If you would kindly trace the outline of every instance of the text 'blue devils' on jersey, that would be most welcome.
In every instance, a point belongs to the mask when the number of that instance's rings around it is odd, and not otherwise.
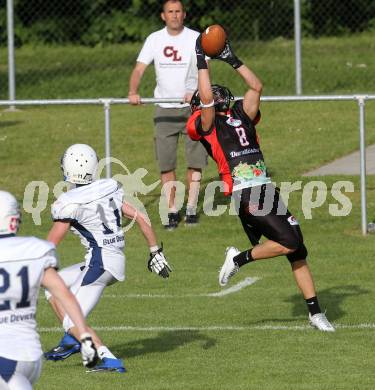
[[[52,243],[32,237],[1,237],[0,242],[0,356],[17,361],[35,361],[39,359],[42,353],[39,337],[36,328],[36,307],[40,286],[45,270],[50,267],[57,268],[57,260],[55,252],[55,247]]]

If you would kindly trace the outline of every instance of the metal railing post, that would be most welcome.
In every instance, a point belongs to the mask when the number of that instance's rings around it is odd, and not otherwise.
[[[302,92],[302,75],[301,44],[301,19],[300,0],[294,0],[294,25],[295,47],[295,66],[296,94],[301,96]]]
[[[360,182],[361,204],[361,226],[362,234],[365,235],[367,234],[367,215],[366,192],[366,155],[365,132],[365,97],[360,95],[357,99],[359,108],[360,146]]]
[[[13,0],[7,0],[7,18],[8,52],[8,82],[9,100],[14,101],[15,99],[15,67],[14,44],[14,17]],[[12,104],[9,109],[13,110],[16,108]]]
[[[112,178],[111,165],[110,159],[111,155],[111,147],[110,143],[111,139],[110,118],[110,112],[111,106],[110,108],[111,102],[107,99],[103,100],[103,101],[105,117],[105,146],[106,168],[106,178]]]

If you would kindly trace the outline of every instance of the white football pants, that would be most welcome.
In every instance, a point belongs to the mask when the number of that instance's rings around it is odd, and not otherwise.
[[[107,270],[96,280],[90,284],[82,286],[82,282],[85,275],[89,268],[85,267],[82,272],[81,268],[85,266],[84,262],[62,269],[59,273],[60,277],[64,280],[65,284],[69,287],[71,291],[75,296],[80,306],[84,316],[86,318],[99,301],[105,287],[114,283],[117,281]],[[63,323],[64,330],[67,331],[75,325],[66,314]],[[45,294],[48,301],[52,295],[46,290]]]
[[[41,371],[42,365],[42,359],[32,362],[18,361],[15,372],[7,384],[3,379],[0,375],[0,390],[32,390],[32,385],[39,379]]]

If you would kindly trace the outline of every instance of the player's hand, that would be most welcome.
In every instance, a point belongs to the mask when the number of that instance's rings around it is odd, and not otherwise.
[[[130,104],[135,105],[137,105],[141,104],[141,98],[139,94],[129,94],[128,97]]]
[[[201,69],[208,69],[207,63],[205,57],[206,57],[202,47],[201,41],[202,39],[202,34],[199,34],[199,35],[196,40],[196,44],[195,49],[197,61],[197,66],[198,70]]]
[[[89,333],[85,333],[81,335],[80,343],[81,341],[81,350],[82,362],[84,366],[90,368],[94,367],[97,363],[98,359],[98,356],[97,351],[92,339],[91,335]]]
[[[231,65],[234,69],[238,69],[243,63],[235,54],[232,48],[228,39],[226,39],[226,42],[224,48],[221,53],[216,56],[212,57],[212,59],[217,59],[225,62]]]
[[[169,273],[173,271],[172,270],[169,265],[163,253],[163,248],[160,248],[155,252],[150,253],[150,257],[148,261],[148,268],[150,272],[153,272],[164,278],[169,278]]]

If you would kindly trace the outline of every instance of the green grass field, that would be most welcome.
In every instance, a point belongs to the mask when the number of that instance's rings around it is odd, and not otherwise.
[[[302,190],[291,194],[290,207],[301,223],[309,253],[309,262],[315,278],[321,305],[338,328],[335,334],[323,334],[308,327],[305,304],[295,285],[286,258],[277,258],[245,266],[231,283],[231,287],[248,277],[259,278],[257,282],[237,292],[223,296],[207,296],[221,291],[217,278],[226,247],[232,245],[244,249],[249,245],[237,218],[226,213],[218,218],[202,215],[199,226],[191,230],[182,225],[174,232],[167,232],[161,226],[159,212],[160,187],[140,199],[146,207],[174,271],[168,281],[163,280],[147,271],[148,249],[138,229],[133,227],[126,235],[127,279],[107,289],[101,301],[89,318],[89,322],[115,354],[124,359],[128,372],[124,375],[112,373],[86,374],[77,355],[63,362],[46,362],[36,389],[213,389],[296,389],[375,389],[374,341],[375,313],[373,306],[375,295],[373,285],[375,236],[362,237],[360,230],[360,203],[359,180],[357,176],[313,177],[325,182],[329,190],[337,180],[353,181],[355,192],[346,194],[354,206],[347,217],[334,217],[329,214],[329,204],[338,203],[330,194],[322,207],[312,210],[312,219],[305,219],[302,209]],[[49,207],[53,199],[52,188],[61,178],[59,162],[62,153],[69,144],[81,142],[92,144],[102,157],[104,150],[104,116],[101,107],[82,107],[32,108],[0,113],[0,155],[1,167],[0,188],[12,191],[22,202],[25,186],[32,180],[44,180],[50,188],[48,205],[41,215],[43,224],[35,226],[30,215],[24,211],[20,234],[45,237],[51,225]],[[358,148],[358,109],[355,102],[316,103],[262,103],[263,118],[258,128],[265,157],[274,181],[310,181],[301,174]],[[152,107],[115,106],[112,111],[112,155],[124,162],[131,172],[143,166],[149,172],[143,179],[147,185],[159,179],[153,151]],[[61,336],[56,319],[41,295],[38,310],[38,320],[44,350],[53,347]],[[82,260],[83,251],[77,239],[69,236],[58,249],[62,267]],[[375,91],[374,78],[368,81],[348,80],[343,72],[341,79],[351,84],[336,92]],[[367,102],[366,109],[367,143],[375,143],[375,102]],[[375,177],[367,176],[368,218],[375,220]],[[202,210],[205,185],[218,178],[212,160],[204,173],[200,204]],[[283,76],[275,69],[273,93],[288,93]],[[261,78],[263,69],[271,77],[271,64],[255,59]],[[179,151],[178,178],[184,180],[183,147]],[[329,53],[331,40],[308,43]],[[368,63],[374,60],[366,42],[360,49]],[[330,80],[318,69],[315,76],[328,86]],[[322,55],[322,67],[328,70],[330,58],[325,62]],[[226,200],[218,195],[217,203],[226,205]],[[124,173],[115,168],[113,173]],[[367,71],[374,73],[373,65]],[[62,96],[70,96],[67,90]]]

